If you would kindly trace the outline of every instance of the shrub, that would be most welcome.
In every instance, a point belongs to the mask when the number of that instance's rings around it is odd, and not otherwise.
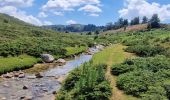
[[[164,54],[166,51],[166,49],[160,46],[156,46],[146,45],[136,45],[128,47],[125,51],[133,53],[135,53],[139,56],[144,57],[148,57],[157,55]]]
[[[151,99],[158,100],[167,100],[168,97],[169,99],[169,82],[165,82],[168,80],[169,80],[170,74],[170,59],[164,56],[157,56],[153,57],[143,58],[129,59],[125,61],[121,64],[115,65],[113,65],[112,69],[112,73],[118,75],[117,85],[118,87],[119,88],[123,90],[128,94],[132,94],[132,95],[140,97],[145,100],[153,100]]]
[[[110,85],[106,80],[104,76],[105,76],[105,73],[104,73],[106,65],[100,64],[102,65],[93,65],[91,61],[90,63],[85,63],[82,67],[75,70],[70,74],[64,83],[63,88],[62,88],[60,93],[57,96],[57,100],[73,99],[80,100],[109,100],[109,98],[111,94],[111,90]]]
[[[166,97],[166,92],[164,88],[160,86],[151,86],[147,89],[149,90],[143,95],[142,96],[141,94],[142,100],[168,100],[167,95]]]
[[[136,71],[134,72],[126,73],[119,76],[117,81],[117,85],[120,89],[124,90],[127,94],[131,94],[135,96],[140,96],[140,94],[146,92],[148,90],[148,86],[155,83],[156,81],[154,75],[154,73],[147,71]]]
[[[135,66],[130,66],[126,64],[122,65],[113,65],[112,68],[112,73],[113,75],[117,75],[121,74],[134,70]]]

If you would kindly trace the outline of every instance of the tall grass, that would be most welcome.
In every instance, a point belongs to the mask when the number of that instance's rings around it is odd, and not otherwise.
[[[109,83],[105,78],[105,69],[106,65],[93,65],[93,62],[89,62],[84,64],[79,68],[70,73],[70,74],[66,80],[65,81],[62,88],[58,94],[56,100],[101,100],[109,100],[109,98],[111,94],[111,89]]]
[[[83,52],[87,50],[87,47],[85,46],[82,46],[78,47],[66,47],[66,52],[67,50],[66,55],[67,56],[78,54]]]

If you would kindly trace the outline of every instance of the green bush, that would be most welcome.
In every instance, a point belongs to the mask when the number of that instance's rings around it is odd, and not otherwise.
[[[168,100],[167,95],[166,97],[166,92],[164,88],[160,86],[151,86],[147,89],[149,90],[143,95],[142,96],[141,94],[142,100]]]
[[[58,95],[57,96],[57,100],[75,99],[78,100],[109,100],[109,98],[111,95],[111,90],[110,85],[107,80],[106,82],[105,75],[105,70],[106,65],[93,65],[91,61],[90,63],[85,63],[82,67],[77,69],[70,73],[68,77],[64,83],[62,88]]]
[[[140,94],[146,92],[148,90],[148,86],[155,83],[156,82],[155,78],[157,77],[154,77],[154,73],[147,71],[136,71],[134,72],[126,73],[119,76],[117,81],[117,85],[120,89],[124,90],[127,94],[131,94],[135,96],[140,96]]]
[[[125,51],[137,54],[139,56],[144,57],[148,57],[158,55],[164,54],[166,51],[166,49],[160,46],[156,46],[146,45],[136,45],[128,47]]]
[[[153,57],[143,58],[129,59],[125,61],[121,64],[115,65],[112,66],[112,74],[117,75],[118,75],[117,86],[120,89],[124,90],[127,94],[131,94],[132,95],[137,96],[145,100],[153,100],[151,99],[158,100],[167,100],[168,97],[169,99],[169,82],[165,82],[169,80],[170,80],[170,59],[164,56],[157,56]]]

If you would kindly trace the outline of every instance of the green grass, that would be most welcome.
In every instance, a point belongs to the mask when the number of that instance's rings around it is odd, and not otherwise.
[[[66,52],[67,50],[66,56],[68,56],[78,54],[83,52],[87,50],[87,47],[85,46],[81,46],[79,47],[66,47]]]
[[[98,53],[93,56],[92,60],[94,64],[107,64],[108,68],[107,69],[106,75],[105,76],[108,81],[109,81],[112,88],[112,94],[113,94],[110,99],[113,100],[137,100],[139,99],[132,96],[124,94],[122,91],[117,88],[116,83],[117,77],[112,75],[111,75],[110,71],[111,72],[110,66],[113,64],[117,64],[121,63],[127,58],[135,57],[134,55],[130,53],[124,52],[124,48],[125,48],[127,47],[120,44],[116,44],[114,45],[113,45]]]
[[[26,55],[21,55],[17,57],[0,58],[0,74],[1,74],[12,71],[17,70],[25,69],[30,67],[37,63],[39,60],[40,62],[40,60],[34,57]]]
[[[95,54],[92,59],[92,60],[94,64],[106,64],[110,66],[110,65],[123,62],[127,57],[131,55],[132,54],[128,53],[124,52],[124,51],[123,49],[127,47],[120,44],[115,44],[111,46],[106,48],[106,49],[100,52]]]

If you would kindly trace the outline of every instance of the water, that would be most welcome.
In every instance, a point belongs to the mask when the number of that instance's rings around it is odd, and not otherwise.
[[[58,91],[60,89],[61,85],[60,80],[63,80],[69,72],[77,67],[82,65],[82,64],[91,60],[92,56],[93,55],[82,54],[78,57],[75,57],[75,59],[68,61],[67,61],[65,65],[61,66],[57,66],[53,68],[47,70],[43,72],[42,73],[42,74],[44,77],[40,79],[28,79],[27,76],[31,76],[27,74],[26,73],[26,78],[20,79],[14,78],[16,79],[5,79],[4,81],[0,82],[0,100],[4,97],[8,100],[20,100],[21,97],[30,97],[34,99],[32,100],[54,100],[55,98],[55,96],[53,94],[54,91]],[[99,51],[98,50],[93,48],[92,49],[91,47],[90,52],[94,53]],[[23,86],[27,86],[29,88],[25,90],[23,90]],[[58,77],[58,79],[55,78]]]

